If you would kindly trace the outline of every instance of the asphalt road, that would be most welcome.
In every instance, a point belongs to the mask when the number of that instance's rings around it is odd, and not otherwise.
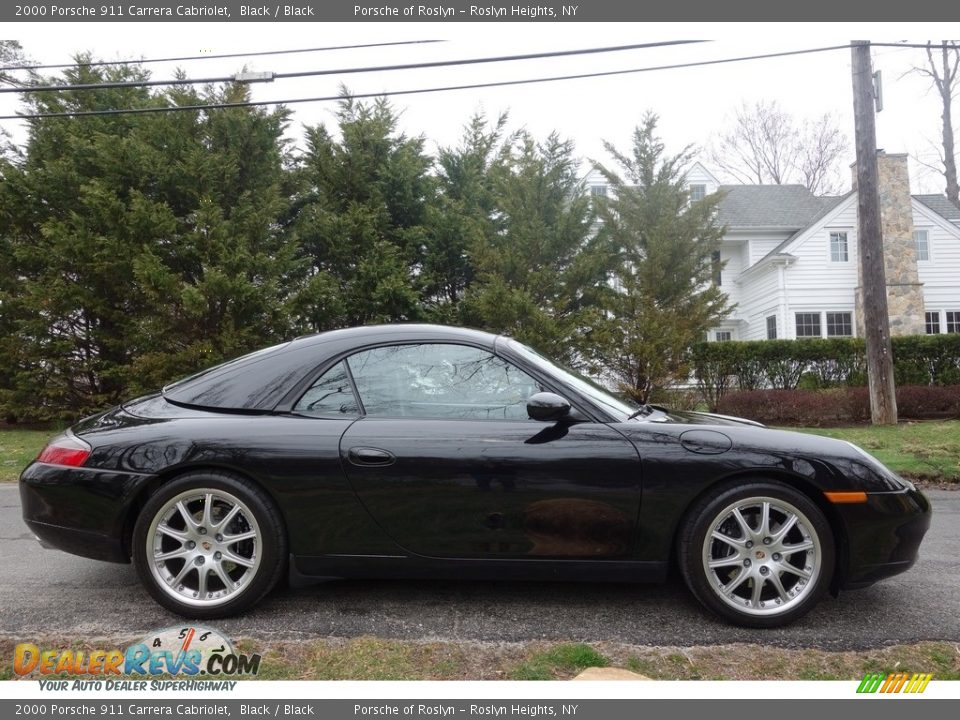
[[[929,491],[934,508],[933,523],[921,549],[921,558],[911,571],[868,588],[825,599],[809,616],[785,629],[757,632],[724,625],[702,610],[676,578],[663,586],[609,584],[423,581],[335,581],[305,589],[276,591],[253,611],[241,617],[212,623],[228,635],[280,640],[360,636],[461,641],[508,641],[553,640],[604,641],[657,646],[753,642],[786,647],[815,647],[838,650],[866,648],[925,640],[960,640],[960,492]],[[92,638],[135,636],[178,623],[180,619],[157,606],[141,588],[132,567],[87,560],[40,547],[22,522],[16,485],[0,485],[0,637],[28,640],[45,637]]]

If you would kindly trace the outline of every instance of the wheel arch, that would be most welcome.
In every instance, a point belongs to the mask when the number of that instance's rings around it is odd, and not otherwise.
[[[123,550],[128,559],[132,557],[132,535],[138,518],[149,499],[164,485],[186,474],[205,471],[229,473],[254,485],[266,495],[274,504],[283,523],[283,534],[289,539],[286,521],[281,505],[273,492],[253,474],[226,463],[204,462],[200,463],[179,465],[167,468],[153,476],[138,489],[128,504],[124,518],[121,537]]]
[[[822,490],[807,478],[780,469],[760,468],[739,470],[723,476],[704,486],[695,496],[691,498],[674,529],[671,542],[670,562],[673,567],[678,567],[679,560],[678,555],[680,534],[690,519],[692,510],[704,496],[722,487],[729,486],[733,487],[747,480],[764,481],[780,481],[805,495],[823,514],[832,532],[836,554],[833,574],[829,586],[832,593],[837,594],[847,572],[848,560],[848,541],[845,525],[835,507],[825,497]]]

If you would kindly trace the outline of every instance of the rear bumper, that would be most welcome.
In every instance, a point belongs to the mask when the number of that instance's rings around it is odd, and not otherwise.
[[[137,491],[151,477],[139,474],[33,463],[21,474],[19,487],[24,522],[43,545],[85,557],[115,562],[129,562],[129,553],[124,543],[128,511]]]
[[[931,523],[931,507],[925,496],[919,490],[911,489],[898,493],[877,493],[868,495],[868,502],[861,505],[841,506],[848,534],[847,571],[840,587],[846,589],[865,587],[885,578],[907,571],[917,560],[920,544]]]
[[[130,558],[126,553],[121,539],[92,532],[88,532],[66,527],[25,520],[27,525],[37,538],[43,548],[61,550],[72,554],[93,559],[121,563],[130,563]]]

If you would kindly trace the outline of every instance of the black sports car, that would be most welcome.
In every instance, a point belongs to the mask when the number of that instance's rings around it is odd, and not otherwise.
[[[158,602],[185,617],[210,618],[245,611],[287,574],[294,583],[329,577],[428,577],[660,581],[675,562],[692,592],[705,606],[734,623],[757,627],[778,626],[806,614],[827,589],[858,588],[911,568],[930,520],[930,504],[916,488],[852,443],[765,428],[747,420],[628,404],[505,336],[443,326],[397,325],[340,330],[305,337],[241,357],[79,422],[48,445],[19,479],[25,521],[42,543],[87,557],[135,564],[143,583]]]

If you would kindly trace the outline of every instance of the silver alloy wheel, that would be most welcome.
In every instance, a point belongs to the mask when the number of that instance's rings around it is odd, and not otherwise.
[[[798,605],[816,588],[823,560],[820,538],[810,520],[790,502],[772,497],[754,497],[736,501],[719,512],[711,523],[702,548],[703,569],[709,585],[720,600],[741,613],[760,616],[780,614]]]
[[[247,505],[230,493],[220,489],[197,489],[184,492],[170,499],[155,515],[146,536],[146,555],[151,573],[160,588],[175,600],[189,605],[208,607],[224,604],[246,590],[258,572],[261,556],[261,532],[255,517]]]

